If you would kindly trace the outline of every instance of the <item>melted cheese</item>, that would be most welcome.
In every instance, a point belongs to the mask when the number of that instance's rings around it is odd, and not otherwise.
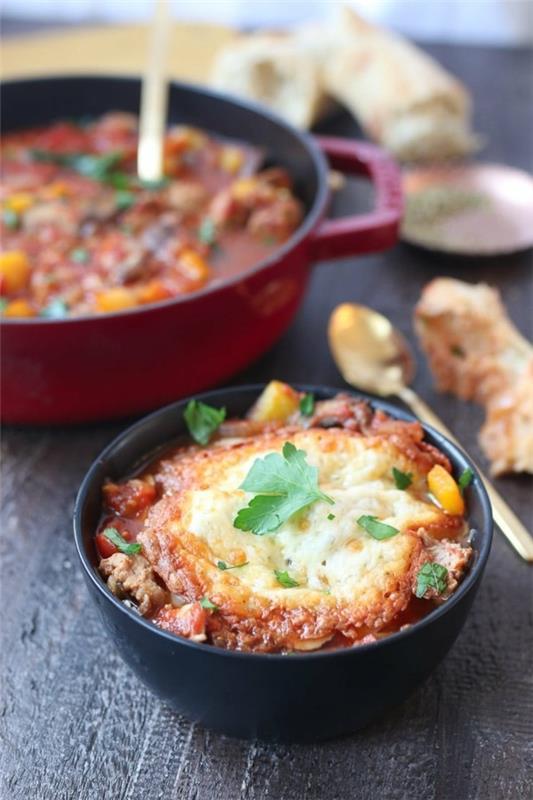
[[[409,603],[414,569],[424,544],[419,530],[444,524],[444,513],[425,497],[425,476],[387,439],[365,437],[343,429],[315,429],[275,433],[229,443],[179,456],[165,467],[164,494],[150,514],[141,540],[152,563],[171,590],[194,599],[207,595],[219,608],[217,625],[244,648],[259,639],[267,649],[289,647],[308,649],[319,645],[337,632],[356,638],[357,631],[378,630]],[[253,496],[239,488],[256,458],[280,451],[288,439],[306,453],[308,463],[318,468],[320,489],[334,499],[333,507],[319,500],[294,516],[273,533],[260,536],[233,527],[236,514]],[[358,517],[371,514],[400,531],[393,538],[378,541],[357,524]],[[413,473],[413,485],[405,492],[395,487],[391,468]],[[300,585],[292,589],[279,585],[274,570],[286,571]],[[222,572],[216,565],[219,560],[231,565],[249,562],[238,569]]]

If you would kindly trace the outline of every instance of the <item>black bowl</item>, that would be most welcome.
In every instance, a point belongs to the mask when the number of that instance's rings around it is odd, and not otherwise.
[[[374,643],[341,650],[292,655],[239,653],[181,639],[160,629],[131,610],[113,596],[98,573],[93,537],[101,511],[101,488],[105,478],[120,479],[157,450],[185,432],[182,413],[188,400],[182,400],[145,417],[114,440],[93,464],[81,486],[74,511],[74,535],[86,582],[107,630],[126,662],[160,698],[190,719],[230,736],[292,742],[311,742],[335,737],[358,730],[404,699],[422,683],[443,658],[461,630],[479,584],[489,554],[492,537],[492,515],[490,503],[475,467],[465,454],[434,429],[426,428],[426,439],[447,454],[456,473],[470,466],[475,477],[466,491],[474,554],[468,574],[450,599],[412,627]],[[198,398],[216,406],[226,406],[230,416],[243,415],[264,387],[255,385],[207,392]],[[413,418],[390,404],[363,396],[375,406],[400,419]],[[313,392],[317,398],[331,397],[339,390],[312,386],[298,386],[300,390]]]

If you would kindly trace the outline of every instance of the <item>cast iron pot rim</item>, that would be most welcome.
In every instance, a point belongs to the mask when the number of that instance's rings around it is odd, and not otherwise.
[[[210,284],[196,291],[148,305],[104,314],[83,315],[57,319],[41,317],[19,318],[0,318],[0,325],[18,326],[65,325],[76,323],[93,323],[109,319],[156,312],[160,309],[180,305],[229,288],[275,265],[293,252],[316,227],[325,211],[329,195],[327,180],[327,163],[324,155],[311,135],[298,130],[276,114],[254,102],[241,100],[229,95],[189,83],[173,80],[168,82],[170,88],[192,92],[203,97],[203,101],[207,103],[211,99],[221,100],[229,105],[245,111],[251,111],[288,132],[297,139],[310,156],[317,173],[318,189],[311,206],[300,225],[287,241],[268,256],[242,272],[214,284]],[[3,82],[3,87],[24,84],[36,84],[54,82],[73,82],[84,80],[141,82],[141,78],[136,75],[112,74],[59,75],[8,80]],[[235,140],[239,141],[238,132]]]
[[[482,537],[477,561],[470,566],[468,574],[448,600],[405,630],[391,634],[375,642],[345,648],[296,654],[288,657],[287,654],[245,652],[221,648],[207,644],[194,642],[167,632],[129,608],[111,593],[92,564],[83,542],[81,518],[87,495],[101,466],[125,440],[135,436],[148,423],[186,405],[192,397],[187,397],[167,405],[145,416],[118,435],[100,454],[91,465],[82,482],[76,499],[73,515],[74,538],[78,555],[87,576],[103,597],[134,622],[144,627],[148,634],[161,637],[175,646],[191,648],[215,657],[274,661],[295,663],[318,659],[349,658],[355,654],[386,647],[390,643],[416,635],[418,630],[431,624],[453,608],[481,577],[489,555],[493,534],[492,510],[488,496],[476,466],[464,451],[431,426],[421,423],[425,432],[432,435],[446,455],[458,456],[467,461],[474,474],[474,482],[469,485],[479,495],[483,520],[478,532]],[[413,421],[418,418],[395,405],[361,392],[327,386],[292,383],[293,387],[304,392],[311,392],[317,395],[345,391],[370,402],[373,407],[378,408],[397,418]],[[220,388],[192,396],[204,402],[215,401],[219,394],[260,393],[266,384],[248,384],[240,386]]]

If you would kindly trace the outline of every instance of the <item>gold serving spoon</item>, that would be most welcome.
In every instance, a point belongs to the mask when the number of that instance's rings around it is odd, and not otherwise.
[[[170,17],[168,0],[155,0],[155,5],[149,52],[141,90],[141,102],[137,164],[138,175],[141,180],[149,182],[162,180],[163,175],[163,142],[166,124],[168,95],[168,85],[165,73],[168,50],[170,27]]]
[[[454,443],[459,444],[453,435],[433,412],[408,385],[414,377],[414,361],[408,342],[386,317],[368,307],[347,303],[338,306],[331,315],[328,330],[329,344],[334,359],[347,384],[383,397],[394,395],[403,400],[420,420],[431,425]],[[533,539],[522,523],[485,476],[478,470],[492,505],[494,520],[509,541],[522,558],[533,562]]]

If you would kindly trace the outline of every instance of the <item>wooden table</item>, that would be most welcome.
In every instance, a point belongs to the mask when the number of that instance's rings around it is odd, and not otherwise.
[[[348,738],[315,746],[276,746],[225,739],[179,717],[151,696],[122,662],[107,639],[83,586],[74,549],[70,520],[77,487],[92,459],[125,425],[103,424],[72,429],[8,429],[3,434],[4,494],[1,649],[5,676],[1,711],[3,746],[3,797],[18,800],[186,800],[327,800],[359,798],[432,798],[456,800],[517,800],[528,795],[528,747],[533,739],[532,654],[532,572],[497,533],[485,578],[463,633],[442,666],[411,699],[366,730]],[[473,281],[484,280],[499,286],[515,322],[531,338],[531,253],[493,260],[464,262],[431,256],[402,245],[383,255],[326,264],[315,271],[307,298],[288,334],[268,355],[238,378],[238,383],[276,378],[342,386],[325,344],[325,326],[331,309],[342,300],[357,300],[374,306],[389,315],[413,342],[410,313],[422,286],[435,275],[453,275]],[[484,158],[532,168],[532,51],[438,46],[430,49],[469,84],[475,96],[476,128],[489,136]],[[475,457],[483,462],[475,439],[482,415],[478,408],[434,393],[422,360],[416,386]],[[531,524],[530,480],[516,477],[498,481],[498,487],[523,519]],[[328,133],[353,135],[357,130],[348,117],[339,116],[322,127]],[[340,212],[350,204],[346,196],[338,201]]]

